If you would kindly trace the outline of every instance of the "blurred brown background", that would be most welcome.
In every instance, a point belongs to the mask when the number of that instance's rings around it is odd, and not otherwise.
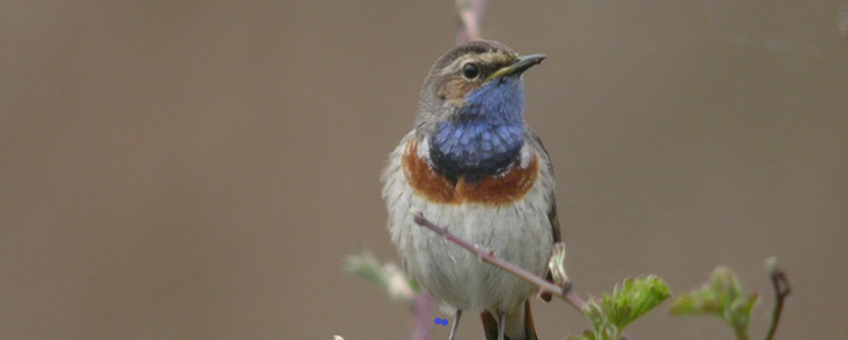
[[[421,83],[431,63],[454,43],[456,23],[453,1],[334,2],[254,1],[47,1],[9,1],[0,4],[0,253],[0,339],[331,339],[336,333],[350,340],[408,338],[410,325],[405,305],[390,301],[375,285],[341,274],[341,258],[365,247],[385,261],[398,259],[388,237],[378,177],[387,154],[411,127]],[[764,258],[777,255],[795,283],[777,338],[838,339],[848,333],[848,246],[848,40],[839,33],[839,13],[848,1],[705,1],[525,3],[514,1],[490,1],[483,36],[500,40],[522,53],[546,53],[550,58],[527,74],[528,120],[544,139],[558,171],[558,196],[571,273],[580,292],[600,294],[627,276],[657,273],[679,294],[703,283],[716,264],[731,265],[747,288],[764,296],[753,320],[752,338],[762,338],[773,301],[763,265]],[[665,305],[628,329],[631,339],[731,339],[733,333],[717,319],[668,317]],[[561,339],[590,325],[565,303],[535,304],[536,323],[543,339]],[[460,328],[463,340],[481,338],[479,321],[469,317]],[[434,339],[446,339],[449,327],[437,326]]]

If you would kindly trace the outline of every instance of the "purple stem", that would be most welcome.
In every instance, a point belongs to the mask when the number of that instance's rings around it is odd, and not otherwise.
[[[428,340],[432,332],[433,320],[433,313],[434,303],[431,297],[426,292],[422,292],[417,295],[413,305],[413,313],[414,319],[412,340]]]

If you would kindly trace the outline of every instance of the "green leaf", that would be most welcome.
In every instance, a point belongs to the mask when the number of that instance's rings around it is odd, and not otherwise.
[[[596,339],[594,335],[591,331],[585,331],[585,332],[579,335],[571,336],[566,340],[596,340]]]
[[[373,255],[367,252],[363,252],[357,255],[348,255],[343,261],[344,263],[343,268],[346,273],[359,277],[366,280],[384,285],[386,282],[386,277],[382,267],[374,257]]]
[[[733,271],[726,267],[717,267],[714,271],[709,282],[699,289],[680,296],[674,300],[670,309],[670,314],[683,315],[714,314],[720,317],[732,326],[738,339],[747,339],[747,330],[751,314],[758,301],[758,294],[745,294],[737,277]]]
[[[615,287],[612,295],[605,293],[601,299],[592,299],[583,305],[583,312],[590,320],[594,328],[593,337],[598,340],[618,340],[626,326],[651,310],[671,296],[670,289],[662,279],[652,275],[645,277],[625,280],[622,285]]]
[[[343,268],[347,273],[381,285],[387,291],[391,298],[404,300],[413,301],[419,290],[415,281],[408,277],[393,264],[389,263],[382,266],[371,253],[363,252],[359,254],[347,256],[343,261],[344,263]]]

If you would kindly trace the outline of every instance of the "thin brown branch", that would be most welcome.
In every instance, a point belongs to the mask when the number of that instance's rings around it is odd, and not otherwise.
[[[456,4],[460,25],[459,32],[457,38],[457,43],[461,43],[473,40],[477,40],[481,38],[480,33],[480,24],[482,21],[485,4],[485,0],[456,0]]]
[[[776,261],[773,258],[766,261],[769,268],[769,273],[775,296],[775,305],[773,311],[771,323],[764,340],[772,340],[774,336],[781,317],[783,306],[785,300],[791,292],[791,287],[785,272],[776,265]]]
[[[415,223],[432,231],[452,242],[467,250],[478,257],[482,261],[494,265],[526,281],[539,287],[542,293],[547,293],[562,299],[582,312],[583,301],[573,289],[573,285],[569,282],[562,287],[556,285],[509,262],[503,260],[495,256],[492,252],[481,249],[463,240],[452,234],[446,229],[436,225],[424,218],[422,214],[417,214],[414,218]]]

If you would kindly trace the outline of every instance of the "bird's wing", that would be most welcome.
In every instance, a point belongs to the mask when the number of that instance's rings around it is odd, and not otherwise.
[[[552,203],[548,215],[549,221],[551,225],[553,238],[553,242],[557,243],[562,241],[560,227],[557,215],[555,197],[553,189],[550,193],[549,201]],[[554,171],[549,155],[543,143],[536,133],[528,128],[527,133],[532,140],[532,142],[536,144],[541,152],[542,157],[547,161],[543,164],[547,164],[549,172],[553,175]]]
[[[551,190],[549,199],[550,203],[550,208],[547,215],[551,226],[552,237],[554,245],[562,241],[560,225],[558,219],[555,199],[555,194],[553,190]],[[547,165],[551,174],[555,173],[548,153],[543,143],[536,133],[527,128],[527,132],[531,139],[539,148],[540,152],[547,162],[543,162]],[[543,301],[548,302],[552,299],[552,295],[548,293],[542,293],[540,297],[541,297]],[[547,281],[553,282],[552,274],[549,270],[546,276]]]

